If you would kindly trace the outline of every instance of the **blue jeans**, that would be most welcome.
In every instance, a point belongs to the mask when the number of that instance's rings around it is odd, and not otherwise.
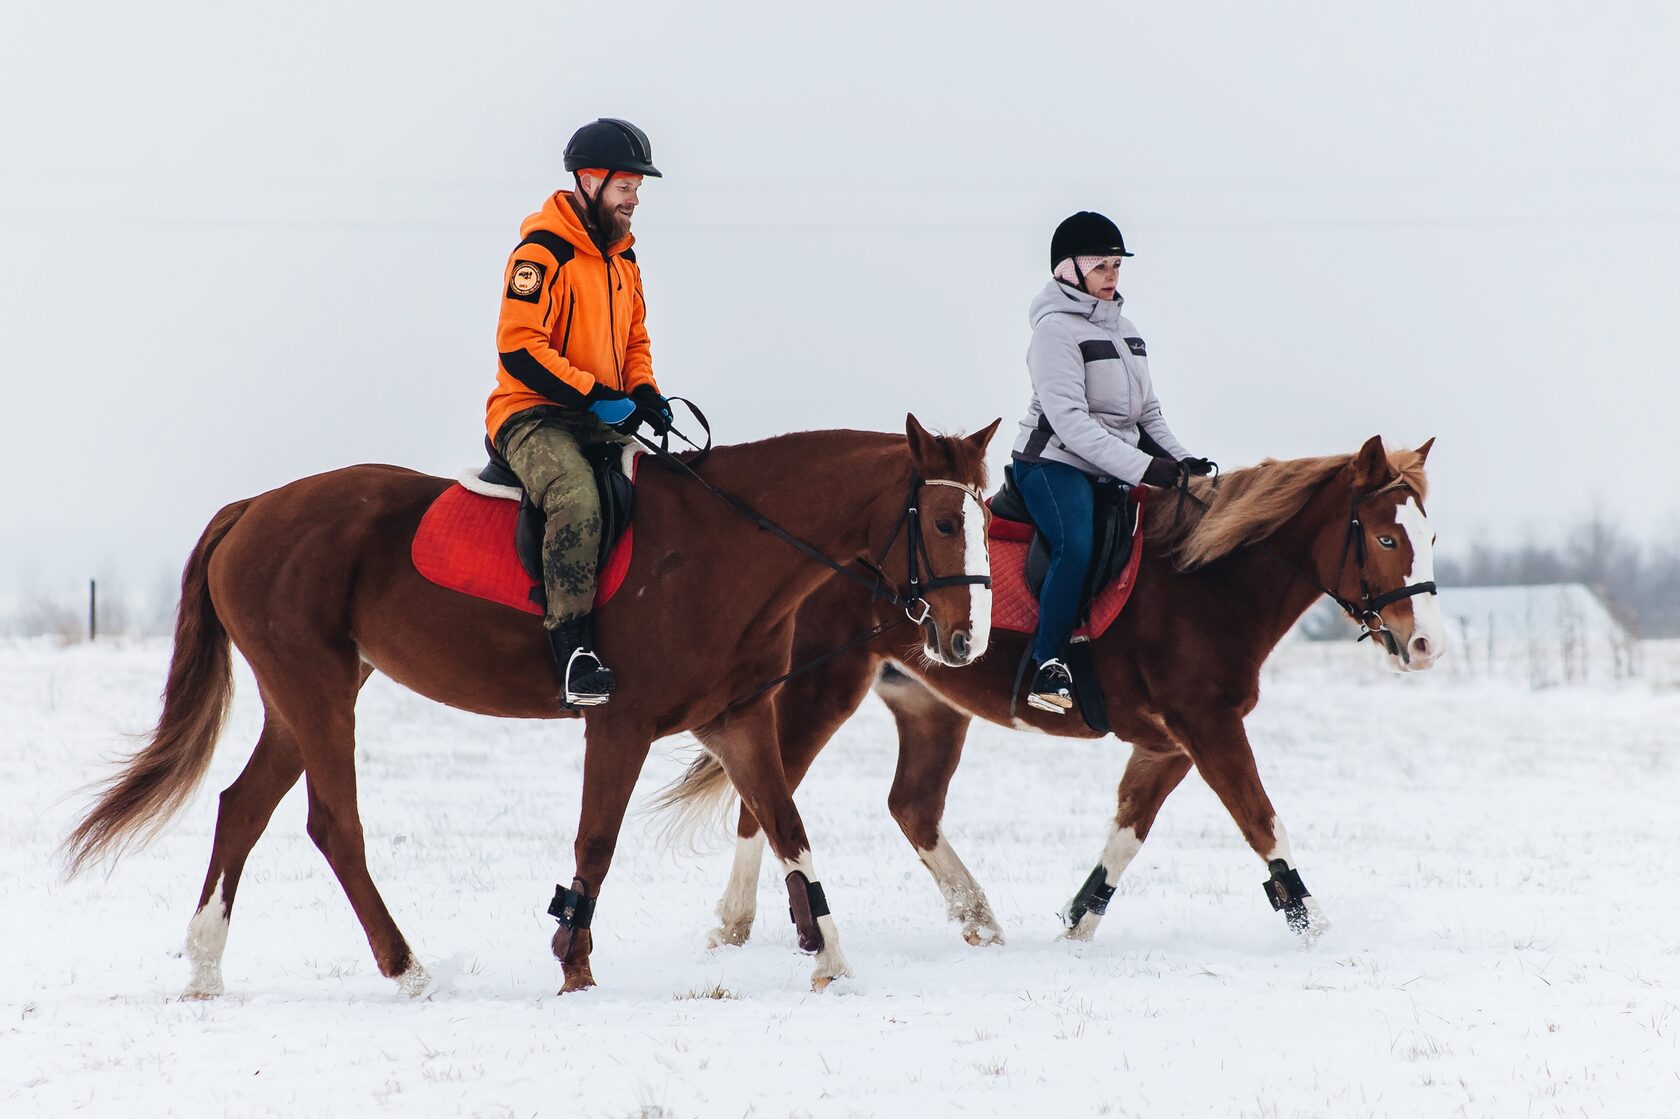
[[[1038,529],[1044,534],[1051,549],[1049,567],[1038,598],[1040,609],[1033,654],[1037,664],[1059,656],[1074,625],[1093,549],[1093,495],[1090,477],[1066,463],[1014,461],[1015,481]]]

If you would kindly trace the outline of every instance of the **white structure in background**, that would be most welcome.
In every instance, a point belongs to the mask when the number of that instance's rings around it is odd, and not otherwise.
[[[1452,647],[1433,673],[1507,679],[1538,688],[1630,678],[1639,671],[1638,642],[1590,588],[1581,584],[1443,588],[1439,594],[1441,610],[1452,630]],[[1296,626],[1293,636],[1311,641],[1345,640],[1358,630],[1332,602],[1323,599]]]

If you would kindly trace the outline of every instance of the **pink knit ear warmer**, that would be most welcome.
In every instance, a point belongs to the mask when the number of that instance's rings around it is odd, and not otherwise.
[[[1102,256],[1079,256],[1065,258],[1057,264],[1053,271],[1053,278],[1076,288],[1081,286],[1080,274],[1087,274],[1108,257]]]

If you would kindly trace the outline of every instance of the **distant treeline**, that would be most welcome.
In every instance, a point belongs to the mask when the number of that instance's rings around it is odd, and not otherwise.
[[[1509,546],[1474,544],[1467,556],[1439,556],[1436,577],[1443,586],[1489,586],[1582,583],[1592,587],[1631,632],[1642,637],[1680,637],[1680,538],[1665,546],[1643,544],[1597,515],[1578,522],[1553,544],[1527,543]]]

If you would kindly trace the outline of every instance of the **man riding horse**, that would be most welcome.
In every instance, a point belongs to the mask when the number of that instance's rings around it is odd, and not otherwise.
[[[593,651],[586,623],[593,604],[602,520],[598,492],[583,449],[606,443],[626,444],[642,423],[661,434],[669,430],[671,411],[654,377],[645,320],[645,300],[630,228],[644,176],[659,177],[646,134],[625,120],[602,118],[577,130],[564,151],[564,168],[574,174],[574,189],[557,191],[521,224],[522,238],[507,262],[497,336],[499,359],[496,385],[487,402],[487,432],[546,519],[541,559],[547,602],[544,624],[562,683],[561,705],[574,709],[604,703],[615,689],[614,675]]]

